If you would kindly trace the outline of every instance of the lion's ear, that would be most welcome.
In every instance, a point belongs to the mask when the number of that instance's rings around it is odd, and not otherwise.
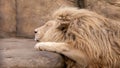
[[[62,31],[66,31],[68,29],[69,23],[67,22],[62,22],[61,24],[60,22],[57,28],[58,29]]]

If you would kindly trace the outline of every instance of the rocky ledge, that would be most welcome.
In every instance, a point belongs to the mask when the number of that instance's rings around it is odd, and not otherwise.
[[[49,52],[43,51],[37,51],[33,48],[35,44],[34,40],[30,39],[21,39],[12,38],[8,39],[0,39],[0,68],[64,68],[64,61],[61,55],[60,55],[56,53]]]

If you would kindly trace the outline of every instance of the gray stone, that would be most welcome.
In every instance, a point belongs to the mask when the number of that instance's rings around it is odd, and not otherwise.
[[[0,38],[3,37],[13,37],[17,35],[18,36],[22,37],[33,38],[34,36],[34,29],[41,26],[42,25],[51,18],[51,13],[55,12],[53,11],[55,10],[62,6],[73,6],[75,5],[73,1],[71,0],[0,0]]]
[[[16,28],[16,13],[15,0],[0,0],[0,37],[6,37],[15,36]]]
[[[93,11],[97,12],[99,14],[111,19],[115,20],[120,21],[120,1],[118,0],[99,0],[101,1],[97,0],[86,0],[85,3],[85,8],[86,8]]]
[[[60,54],[44,51],[36,51],[34,48],[35,42],[33,40],[29,39],[18,39],[12,38],[10,39],[0,39],[0,68],[63,68],[64,66],[64,61],[62,57],[63,56],[58,55]]]

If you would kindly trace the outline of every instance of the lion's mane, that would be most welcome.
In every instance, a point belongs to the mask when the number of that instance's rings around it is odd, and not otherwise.
[[[71,47],[74,48],[75,48],[86,54],[88,59],[89,59],[89,68],[120,68],[120,35],[120,23],[117,22],[106,18],[102,16],[97,14],[97,13],[89,11],[84,9],[70,8],[67,7],[67,8],[57,10],[53,15],[53,18],[57,20],[59,24],[55,25],[60,27],[57,27],[63,30],[63,25],[65,29],[66,27],[65,36],[66,42],[72,44]]]

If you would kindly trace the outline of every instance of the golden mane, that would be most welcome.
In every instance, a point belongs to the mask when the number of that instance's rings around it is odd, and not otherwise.
[[[73,44],[72,48],[73,47],[82,51],[90,58],[90,61],[96,62],[96,60],[99,61],[100,64],[103,65],[108,65],[108,68],[115,65],[115,66],[119,63],[120,63],[118,60],[117,62],[118,58],[120,61],[120,23],[117,22],[106,18],[102,16],[97,14],[94,12],[89,11],[84,9],[70,8],[66,7],[68,8],[60,9],[53,14],[53,18],[59,21],[57,22],[59,23],[66,24],[68,25],[67,29],[66,36],[67,41],[72,43]],[[60,25],[58,26],[62,26],[64,25]],[[93,59],[97,59],[95,60]]]
[[[35,38],[36,40],[41,41],[35,45],[35,48],[39,50],[53,51],[64,55],[66,59],[65,61],[67,65],[67,68],[120,68],[120,28],[120,23],[119,23],[116,21],[109,19],[97,14],[97,13],[89,11],[89,10],[66,7],[67,8],[58,9],[58,10],[54,12],[52,21],[48,21],[46,24],[39,28],[34,31],[36,31]]]

